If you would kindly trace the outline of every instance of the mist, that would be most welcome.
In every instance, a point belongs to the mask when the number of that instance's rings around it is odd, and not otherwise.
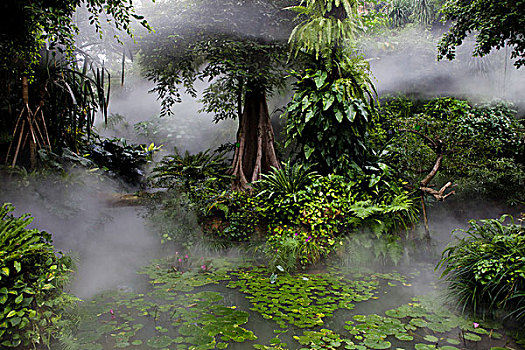
[[[514,62],[510,57],[510,49],[506,48],[492,51],[489,55],[482,57],[473,57],[472,53],[475,43],[473,37],[469,37],[456,51],[456,59],[451,61],[445,59],[437,61],[437,43],[441,36],[441,31],[431,32],[416,28],[404,30],[395,35],[388,37],[375,37],[367,41],[362,49],[365,57],[370,63],[375,85],[380,96],[403,93],[417,97],[426,98],[438,96],[454,96],[468,99],[475,102],[497,99],[503,99],[512,101],[521,109],[525,107],[525,69],[518,69],[514,66]]]
[[[133,81],[116,94],[112,95],[109,105],[109,116],[107,125],[100,117],[96,126],[101,136],[112,138],[124,138],[129,142],[148,145],[153,142],[157,146],[162,145],[162,153],[172,153],[175,146],[181,152],[196,153],[208,149],[214,149],[224,143],[235,142],[237,127],[237,121],[228,120],[215,123],[213,114],[201,112],[202,104],[196,99],[186,94],[182,95],[182,102],[175,105],[172,109],[173,115],[160,117],[161,103],[158,99],[156,94],[149,91],[154,87],[153,83],[139,77],[134,77]],[[207,84],[197,82],[196,87],[199,95]]]
[[[56,250],[73,257],[76,262],[76,271],[72,277],[71,292],[81,298],[88,298],[104,290],[118,288],[128,289],[133,287],[129,285],[139,267],[143,266],[159,254],[159,241],[157,236],[147,230],[138,209],[133,207],[115,207],[110,200],[114,196],[127,190],[117,182],[104,176],[91,174],[81,169],[71,169],[68,176],[40,176],[32,178],[26,185],[3,179],[0,189],[3,202],[12,202],[16,208],[14,215],[19,216],[29,212],[35,218],[29,227],[50,232]]]

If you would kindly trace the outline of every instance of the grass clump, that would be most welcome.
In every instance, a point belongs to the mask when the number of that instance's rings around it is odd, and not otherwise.
[[[466,235],[444,251],[438,267],[445,267],[442,276],[450,283],[449,287],[452,294],[457,296],[459,305],[465,310],[470,308],[473,312],[482,316],[502,316],[506,318],[525,319],[525,228],[520,224],[516,224],[511,216],[505,215],[499,219],[475,220],[470,221],[470,227],[466,230],[458,230]],[[507,218],[511,221],[508,225],[503,224]]]

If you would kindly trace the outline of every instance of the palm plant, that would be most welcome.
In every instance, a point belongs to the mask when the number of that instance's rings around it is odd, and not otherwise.
[[[226,155],[227,151],[211,152],[210,150],[202,151],[196,154],[190,154],[187,150],[182,156],[176,147],[174,147],[174,154],[165,156],[153,170],[153,174],[151,179],[156,181],[158,185],[172,187],[182,183],[188,190],[192,183],[210,178],[221,179],[230,179],[228,173],[230,169],[226,162]]]
[[[288,163],[283,163],[283,167],[281,169],[273,168],[269,174],[263,174],[261,179],[256,183],[262,187],[262,189],[257,196],[266,196],[270,200],[274,195],[278,197],[291,196],[297,201],[297,193],[302,190],[312,183],[314,179],[318,176],[317,172],[311,170],[311,166],[297,163],[292,165],[288,159]]]

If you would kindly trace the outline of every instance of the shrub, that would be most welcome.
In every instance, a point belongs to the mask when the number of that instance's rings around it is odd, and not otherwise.
[[[278,195],[269,195],[276,192],[262,191],[258,197],[264,199],[259,202],[262,221],[266,222],[270,236],[267,242],[267,252],[271,263],[275,260],[284,260],[278,256],[285,253],[290,240],[297,240],[296,263],[304,266],[317,263],[320,259],[326,257],[338,247],[339,236],[355,234],[358,230],[369,232],[375,239],[379,239],[382,235],[406,228],[411,223],[417,221],[417,211],[406,190],[401,189],[401,183],[390,175],[387,167],[381,167],[382,171],[369,175],[362,174],[351,181],[339,175],[318,176],[313,179],[310,184],[295,192],[282,192]],[[266,179],[259,181],[264,185]]]
[[[182,187],[182,189],[189,191],[191,186],[206,180],[215,180],[207,183],[210,185],[215,182],[214,188],[221,187],[217,184],[223,184],[232,179],[227,174],[230,167],[226,162],[226,151],[218,151],[210,152],[210,150],[203,151],[196,154],[190,154],[187,150],[182,156],[175,146],[173,155],[165,156],[157,166],[153,170],[153,174],[151,178],[157,186],[174,187]]]
[[[74,302],[75,298],[63,293],[62,288],[68,280],[71,264],[71,259],[56,252],[51,244],[51,234],[34,229],[26,229],[33,219],[27,214],[17,218],[8,214],[15,209],[11,204],[4,204],[0,210],[0,284],[0,303],[3,307],[0,311],[0,344],[4,347],[20,347],[27,349],[30,345],[43,344],[49,345],[50,339],[55,336],[63,329],[64,323],[61,319],[60,310]]]
[[[453,295],[457,296],[459,305],[465,310],[469,308],[475,313],[483,315],[495,315],[499,309],[504,310],[505,316],[519,319],[525,317],[525,228],[521,225],[515,224],[512,217],[505,215],[499,219],[475,220],[470,221],[470,227],[466,230],[458,230],[467,235],[445,250],[437,267],[444,267],[442,275],[450,283],[449,288]],[[508,218],[512,221],[509,225],[504,225],[504,221]]]
[[[524,195],[525,169],[525,132],[515,116],[515,112],[509,103],[497,102],[471,105],[466,101],[448,97],[442,97],[426,101],[411,101],[404,98],[397,98],[383,103],[381,111],[383,127],[392,135],[390,143],[394,156],[389,159],[390,163],[400,170],[411,183],[418,183],[421,179],[421,174],[432,167],[435,161],[436,155],[424,138],[406,130],[422,133],[434,140],[438,139],[444,141],[445,151],[441,168],[435,179],[436,183],[453,180],[458,186],[457,194],[466,193],[469,199],[474,195],[484,198],[503,198],[511,204],[517,204]],[[385,142],[383,134],[375,143]]]

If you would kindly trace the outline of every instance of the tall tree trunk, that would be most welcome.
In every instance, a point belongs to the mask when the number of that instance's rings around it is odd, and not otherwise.
[[[244,191],[249,189],[249,183],[257,180],[261,178],[261,174],[269,171],[272,167],[281,168],[275,152],[274,143],[274,134],[270,119],[264,90],[257,84],[252,82],[248,84],[245,97],[244,110],[240,119],[235,152],[232,167],[232,174],[234,177],[232,184],[232,189],[240,191]]]

